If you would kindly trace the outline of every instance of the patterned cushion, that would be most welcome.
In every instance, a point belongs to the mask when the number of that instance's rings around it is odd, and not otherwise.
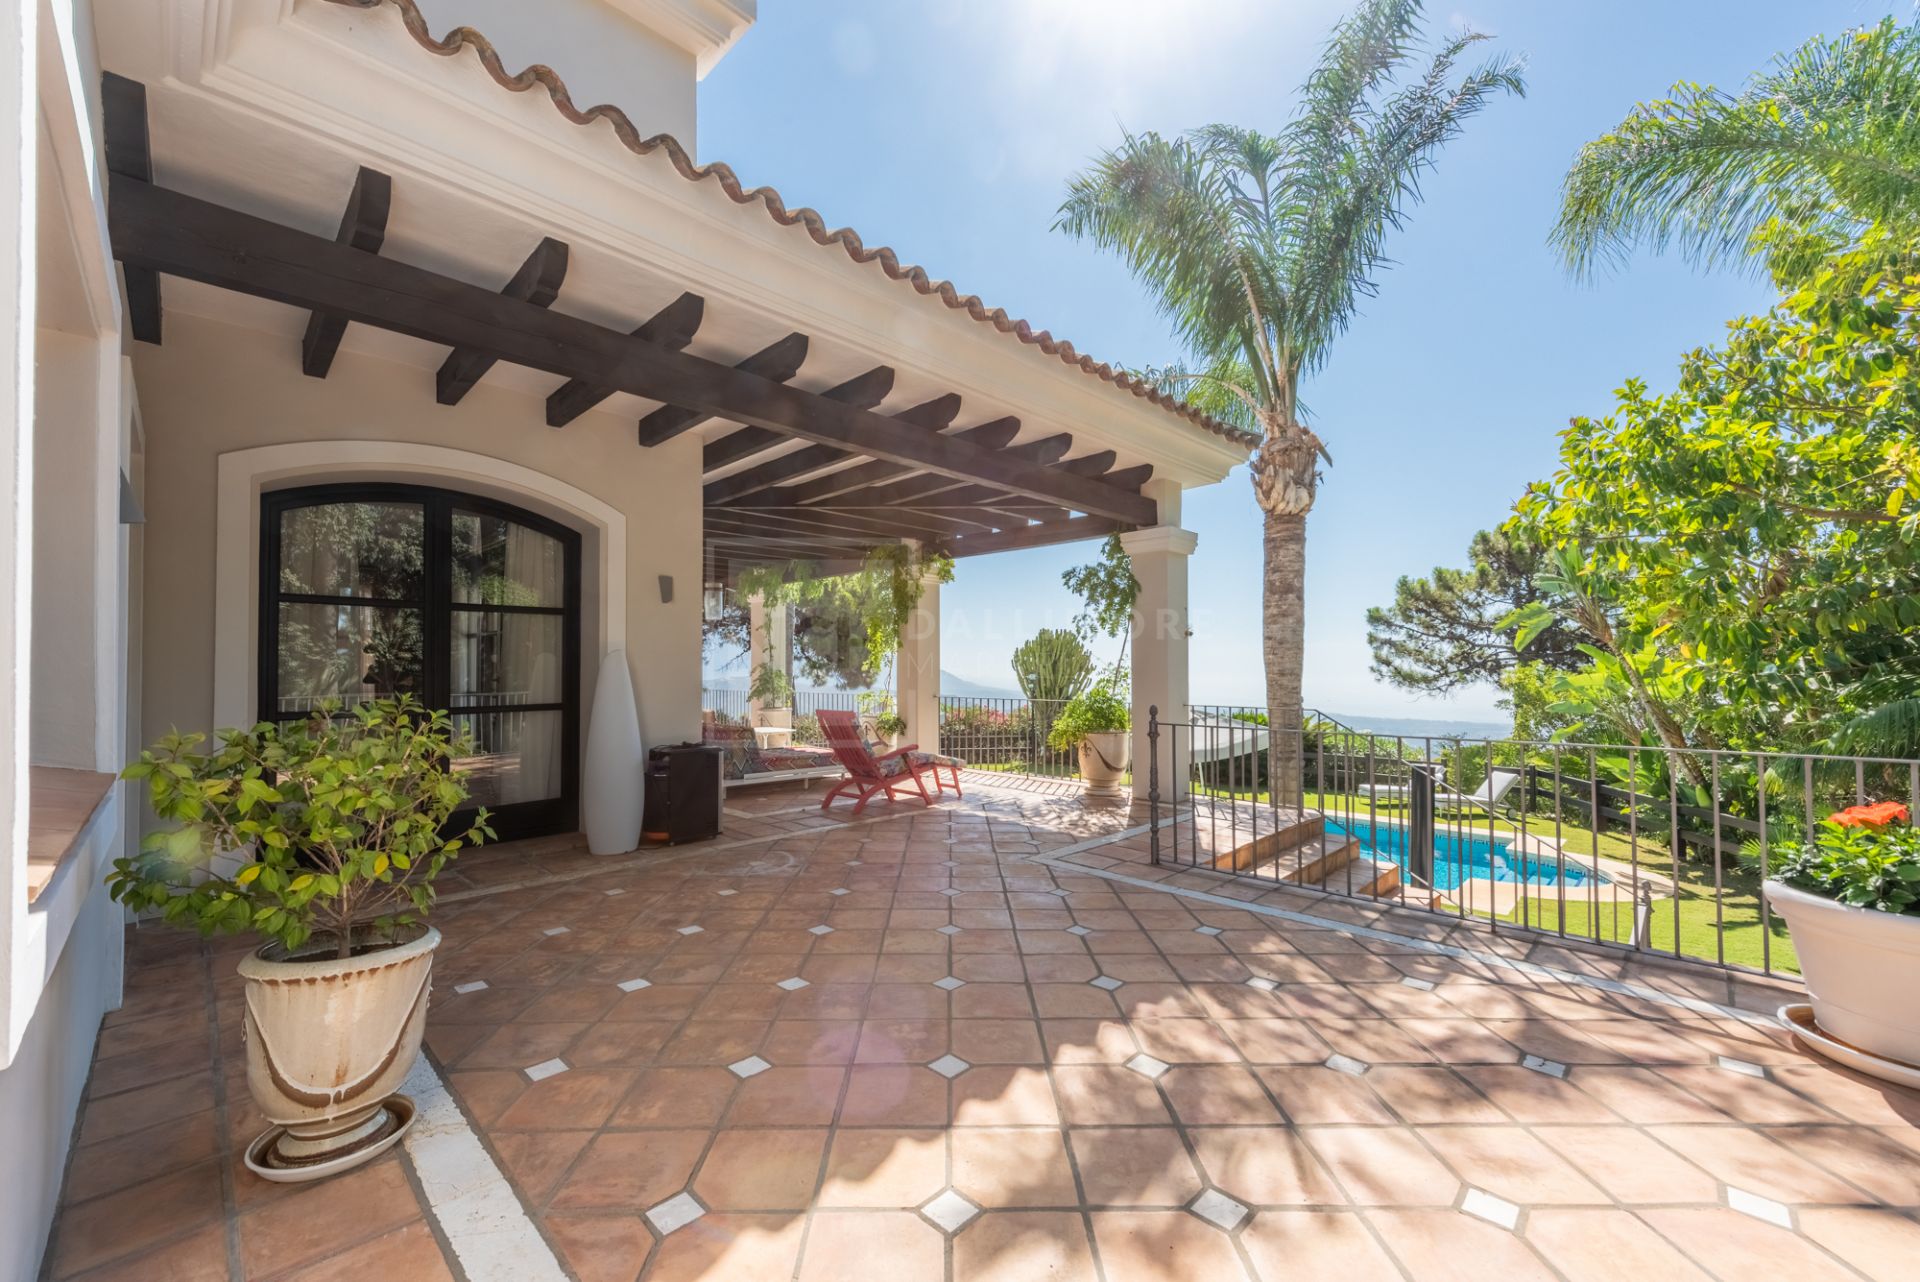
[[[890,757],[876,761],[881,777],[889,778],[894,777],[906,772],[907,768],[907,761],[905,757]]]
[[[921,751],[916,751],[910,754],[916,767],[940,766],[958,769],[964,767],[964,762],[959,758],[943,754]]]
[[[751,728],[743,726],[723,725],[710,725],[703,728],[703,740],[723,748],[723,772],[726,779],[733,780],[743,779],[747,774],[764,771],[766,767],[761,759]]]

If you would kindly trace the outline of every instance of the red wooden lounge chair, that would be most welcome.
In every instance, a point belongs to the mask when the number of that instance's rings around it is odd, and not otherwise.
[[[909,745],[876,757],[860,735],[856,713],[822,708],[817,715],[821,729],[834,756],[848,774],[828,791],[821,805],[824,811],[841,793],[851,791],[858,794],[853,813],[858,815],[875,794],[884,792],[890,801],[896,794],[912,796],[914,792],[930,807],[935,802],[923,783],[923,775],[932,776],[932,767],[918,763],[917,745]],[[939,779],[935,776],[936,793],[939,788]]]

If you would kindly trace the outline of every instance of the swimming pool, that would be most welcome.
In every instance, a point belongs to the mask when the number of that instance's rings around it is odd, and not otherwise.
[[[1563,867],[1551,858],[1525,858],[1515,855],[1506,840],[1490,841],[1485,834],[1437,831],[1433,864],[1433,885],[1438,890],[1454,890],[1465,880],[1477,877],[1500,883],[1525,883],[1536,886],[1573,888],[1608,881],[1605,875],[1590,870],[1570,858]],[[1404,870],[1408,868],[1408,827],[1383,823],[1375,828],[1363,823],[1343,824],[1328,822],[1328,832],[1356,836],[1365,850],[1376,859],[1396,863]]]

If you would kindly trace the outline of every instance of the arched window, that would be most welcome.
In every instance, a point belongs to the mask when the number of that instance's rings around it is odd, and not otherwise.
[[[298,719],[325,699],[352,702],[403,692],[452,713],[457,731],[473,739],[472,751],[459,762],[476,804],[488,807],[501,838],[571,831],[577,826],[580,620],[580,542],[578,534],[545,518],[498,502],[431,488],[382,484],[348,484],[275,491],[263,496],[259,708],[262,719]]]

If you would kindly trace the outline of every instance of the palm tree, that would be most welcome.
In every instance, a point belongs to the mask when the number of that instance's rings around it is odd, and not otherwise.
[[[1303,420],[1300,378],[1321,365],[1384,265],[1384,234],[1401,225],[1438,150],[1495,94],[1525,94],[1520,62],[1496,57],[1460,75],[1457,65],[1483,35],[1456,33],[1431,53],[1419,75],[1402,77],[1423,53],[1420,0],[1364,0],[1334,31],[1320,61],[1303,86],[1296,115],[1276,134],[1217,123],[1174,138],[1132,133],[1071,181],[1055,227],[1119,253],[1173,323],[1198,369],[1162,375],[1189,388],[1189,399],[1261,434],[1251,478],[1264,519],[1263,630],[1269,724],[1302,725],[1305,521],[1315,499],[1319,463],[1331,460],[1320,435]],[[1296,739],[1272,747],[1276,798],[1290,805],[1301,801],[1300,744]]]
[[[1784,282],[1830,254],[1859,242],[1873,227],[1897,251],[1920,244],[1920,27],[1887,19],[1875,27],[1809,41],[1733,94],[1682,81],[1667,98],[1640,105],[1615,130],[1583,147],[1564,182],[1562,211],[1552,238],[1575,273],[1621,260],[1639,245],[1662,251],[1672,245],[1702,267],[1742,257],[1766,263]]]

